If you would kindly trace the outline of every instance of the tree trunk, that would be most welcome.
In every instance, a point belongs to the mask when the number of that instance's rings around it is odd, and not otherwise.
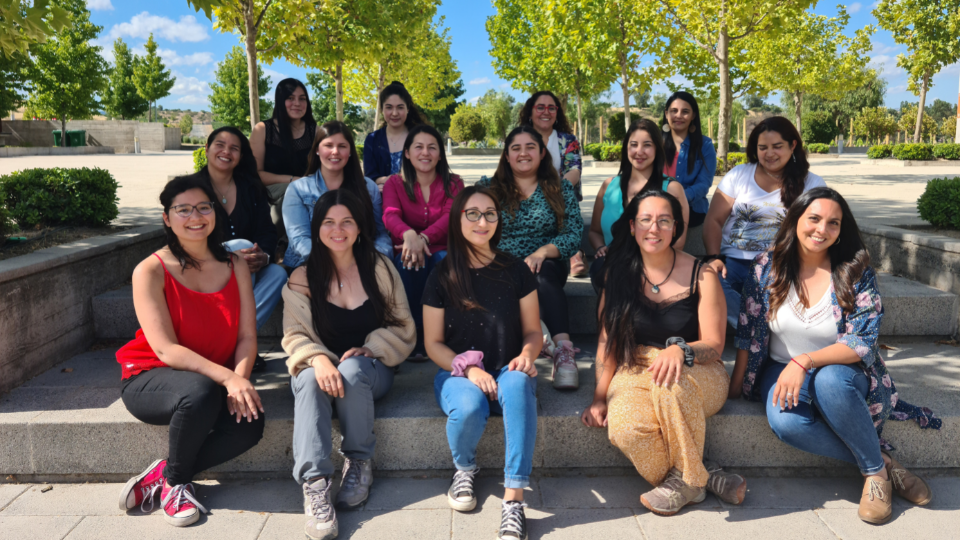
[[[924,73],[921,83],[920,96],[914,136],[914,143],[918,143],[921,142],[922,129],[923,123],[922,123],[925,101],[929,78],[929,70]]]
[[[795,126],[800,134],[802,140],[802,122],[802,99],[803,97],[802,92],[794,92],[793,97],[795,109]]]
[[[69,142],[67,138],[66,125],[66,120],[65,116],[61,115],[61,147],[65,147],[69,146]]]
[[[252,130],[260,120],[259,101],[256,32],[253,9],[254,2],[251,0],[244,2],[243,11],[245,30],[244,34],[247,58],[250,117],[250,125]],[[283,104],[277,104],[274,106],[283,106]]]
[[[719,71],[719,90],[720,96],[717,145],[717,156],[725,163],[728,152],[731,124],[732,92],[729,70],[729,57],[728,53],[729,39],[726,28],[722,28],[719,34],[717,52]]]
[[[581,139],[585,140],[586,134],[583,128],[582,110],[581,103],[581,98],[578,90],[576,98],[577,102],[577,128]]]
[[[336,119],[342,122],[344,117],[343,90],[343,78],[342,73],[343,61],[341,60],[337,62],[335,74],[336,92]]]
[[[374,129],[378,128],[381,106],[380,99],[380,95],[385,85],[385,70],[383,65],[381,62],[378,66],[377,95],[377,99],[375,109]]]
[[[630,86],[629,81],[629,76],[627,72],[626,60],[626,56],[623,52],[619,54],[619,59],[621,70],[621,84],[623,96],[624,110],[624,118],[625,132],[630,130],[631,116],[629,101],[629,90]]]

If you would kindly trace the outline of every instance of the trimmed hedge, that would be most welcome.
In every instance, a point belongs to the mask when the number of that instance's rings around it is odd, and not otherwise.
[[[931,179],[928,183],[924,192],[917,201],[917,206],[920,217],[936,227],[943,228],[960,229],[960,177]]]
[[[933,157],[933,145],[925,143],[901,143],[894,146],[892,150],[892,156],[897,159],[904,160],[931,160]]]
[[[950,160],[960,160],[960,144],[938,144],[933,147],[932,153],[935,158]]]
[[[749,163],[745,153],[735,152],[728,153],[726,162],[723,162],[718,156],[717,163],[717,167],[715,175],[720,176],[725,174],[735,166]]]
[[[823,143],[810,143],[805,146],[809,153],[814,154],[829,154],[830,145]]]
[[[740,145],[736,142],[732,141],[728,143],[728,153],[731,152],[737,152],[741,150],[741,149]],[[716,141],[714,141],[713,144],[715,150],[718,150],[718,146]]]
[[[15,172],[9,175],[0,176],[0,202],[4,203],[12,218],[22,227],[33,227],[39,225],[65,225],[98,226],[107,224],[119,215],[117,193],[119,185],[108,171],[97,168],[65,169],[61,168],[43,169],[38,168]]]
[[[13,232],[17,230],[16,226],[10,219],[9,213],[4,206],[0,205],[0,246],[4,243],[7,237]]]
[[[893,149],[893,145],[887,144],[878,144],[870,147],[867,152],[867,156],[871,159],[882,159],[890,157],[892,154]]]
[[[207,160],[204,146],[194,150],[192,154],[193,158],[194,168],[194,172],[198,172],[207,166]]]
[[[620,159],[622,146],[619,144],[603,143],[605,144],[594,143],[586,146],[587,153],[593,157],[597,161],[617,161]]]

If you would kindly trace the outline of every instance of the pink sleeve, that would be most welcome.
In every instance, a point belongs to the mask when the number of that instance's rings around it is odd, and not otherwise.
[[[401,195],[406,196],[405,191],[402,185],[402,181],[398,175],[392,175],[388,179],[384,186],[382,197],[383,197],[383,224],[393,237],[397,238],[401,238],[406,231],[412,228],[402,220],[403,213]]]
[[[479,351],[475,351],[467,351],[456,356],[452,362],[452,376],[457,377],[461,377],[465,376],[465,371],[468,367],[473,366],[483,369],[482,358],[483,360],[483,353]]]
[[[449,215],[451,211],[453,199],[458,193],[464,189],[464,185],[462,180],[459,176],[453,175],[451,189],[452,198],[445,198],[440,216],[437,220],[422,232],[430,239],[431,244],[446,245],[449,225]]]

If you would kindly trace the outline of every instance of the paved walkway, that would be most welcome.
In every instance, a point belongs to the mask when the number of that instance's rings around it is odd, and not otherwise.
[[[656,516],[639,505],[639,496],[650,487],[634,475],[615,477],[536,477],[525,495],[530,539],[583,539],[590,538],[664,540],[743,539],[948,539],[960,536],[960,478],[931,478],[935,500],[926,508],[912,507],[895,498],[893,520],[880,527],[862,523],[856,515],[862,482],[855,478],[828,479],[750,478],[747,499],[741,507],[730,506],[709,495],[705,501],[671,517]],[[41,485],[0,485],[0,537],[14,539],[95,539],[116,538],[159,539],[227,538],[239,540],[265,540],[302,538],[303,519],[300,487],[292,480],[201,482],[198,488],[199,500],[213,512],[193,526],[174,532],[157,510],[148,516],[136,511],[125,514],[115,506],[121,484],[56,484],[44,494]],[[448,509],[445,496],[449,481],[445,478],[377,478],[368,503],[360,511],[338,512],[341,539],[491,539],[496,536],[502,492],[499,478],[478,478],[479,508],[465,515]]]

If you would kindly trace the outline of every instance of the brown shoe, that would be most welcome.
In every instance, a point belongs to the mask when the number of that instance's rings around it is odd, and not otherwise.
[[[745,497],[746,489],[746,481],[742,476],[726,472],[714,462],[705,460],[704,465],[709,475],[707,486],[708,490],[726,503],[738,505],[742,503]]]
[[[706,488],[689,486],[682,479],[682,473],[674,467],[662,483],[657,487],[641,496],[640,501],[643,506],[657,514],[667,516],[675,514],[687,504],[701,503],[706,497]]]
[[[570,260],[570,272],[572,277],[580,278],[588,276],[587,267],[583,260],[584,255],[582,251],[578,251]]]
[[[889,454],[884,454],[889,458],[890,463],[887,467],[887,471],[892,484],[895,491],[898,495],[916,505],[922,506],[928,504],[932,499],[932,492],[926,482],[921,478],[912,473],[907,470]]]
[[[890,480],[883,480],[876,476],[871,476],[866,479],[859,507],[858,514],[861,520],[874,524],[882,524],[887,522],[890,518],[892,514],[892,486]]]

